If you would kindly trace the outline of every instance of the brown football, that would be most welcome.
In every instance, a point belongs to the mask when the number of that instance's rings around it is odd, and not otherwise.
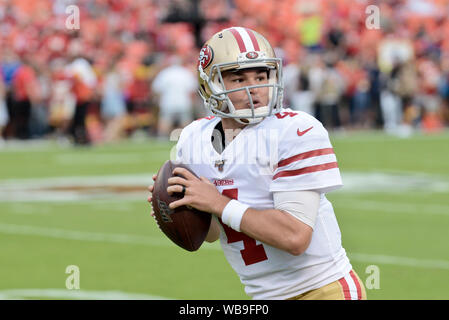
[[[194,209],[186,206],[182,206],[175,209],[170,209],[169,204],[174,201],[181,199],[183,197],[182,193],[174,193],[170,196],[167,191],[168,183],[168,179],[173,176],[173,170],[177,167],[185,168],[197,176],[183,164],[176,164],[169,160],[167,160],[158,171],[157,178],[154,184],[154,189],[152,195],[152,205],[155,216],[160,228],[166,236],[179,246],[189,251],[197,251],[205,239],[209,229],[211,221],[211,214]]]

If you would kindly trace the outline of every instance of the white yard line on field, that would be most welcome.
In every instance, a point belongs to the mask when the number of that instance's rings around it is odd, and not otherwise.
[[[386,213],[400,213],[411,214],[428,215],[432,215],[449,216],[449,205],[439,204],[430,204],[424,203],[419,205],[414,203],[406,203],[394,201],[375,201],[371,200],[349,199],[345,199],[334,202],[334,207],[341,207],[351,209],[352,212],[357,212],[353,210],[361,210],[374,211]]]
[[[41,215],[60,214],[64,214],[68,212],[63,208],[67,205],[68,201],[64,202],[53,202],[49,205],[37,205],[33,202],[12,202],[7,205],[7,209],[9,213],[23,215]],[[128,197],[126,202],[119,198],[114,199],[110,199],[90,201],[72,201],[77,206],[81,206],[88,207],[88,210],[95,212],[100,211],[129,213],[133,206],[133,202],[129,201]],[[142,197],[138,200],[142,201]],[[147,208],[149,209],[149,203]]]
[[[141,173],[137,174],[116,175],[80,176],[67,176],[59,177],[37,178],[24,178],[0,180],[0,188],[13,188],[17,189],[21,187],[27,188],[34,187],[32,188],[53,187],[64,187],[76,185],[94,186],[97,185],[141,185],[145,186],[152,183],[152,173]]]
[[[23,225],[7,224],[0,224],[0,233],[17,235],[36,236],[82,241],[91,241],[98,242],[153,246],[161,247],[176,246],[167,239],[142,236],[119,234],[109,234],[89,232],[60,229],[39,227]],[[443,260],[435,260],[421,259],[406,257],[359,253],[348,253],[351,260],[356,261],[377,264],[387,264],[411,267],[449,270],[449,261]],[[217,242],[212,244],[204,243],[201,249],[217,250],[221,250],[219,243]]]
[[[374,254],[352,253],[348,253],[350,260],[358,261],[362,262],[373,263],[385,264],[406,266],[411,267],[423,268],[438,269],[449,270],[449,261],[443,260],[415,259],[417,258],[404,257],[381,255]]]
[[[136,293],[129,293],[118,291],[95,291],[79,290],[57,289],[9,289],[0,291],[0,300],[13,299],[45,298],[54,299],[64,299],[97,300],[171,300],[169,298],[158,296]]]
[[[27,179],[14,179],[0,180],[0,202],[30,202],[53,201],[59,202],[72,201],[112,199],[131,200],[146,199],[147,194],[146,187],[153,183],[151,173],[139,174],[100,176],[76,176]],[[449,178],[420,174],[365,173],[357,172],[342,172],[344,186],[336,193],[360,193],[381,192],[396,193],[413,192],[432,193],[436,192],[441,193],[449,192]],[[409,208],[413,208],[414,204],[409,204]],[[118,191],[112,192],[115,187]],[[89,188],[96,190],[85,190]]]
[[[37,236],[61,239],[83,241],[114,243],[137,245],[142,245],[156,247],[165,247],[170,246],[177,247],[169,239],[154,237],[142,236],[125,234],[103,233],[80,231],[63,229],[39,227],[27,225],[5,224],[0,224],[0,233],[7,234],[33,236]],[[206,243],[202,246],[206,249],[220,250],[219,244],[212,244]]]
[[[56,155],[51,159],[54,163],[58,164],[67,165],[79,165],[112,164],[118,164],[137,163],[146,161],[151,156],[147,155],[143,156],[144,155],[138,153],[116,154],[108,154],[103,154],[62,154]]]
[[[377,192],[384,192],[395,193],[399,192],[418,191],[426,193],[433,192],[449,192],[449,179],[446,177],[419,173],[403,172],[394,173],[382,172],[354,172],[342,171],[342,178],[344,186],[338,192],[352,192],[356,193]]]
[[[92,176],[59,177],[49,178],[27,179],[10,179],[0,181],[0,202],[43,202],[41,201],[59,202],[70,201],[119,199],[122,200],[140,200],[145,201],[148,192],[145,188],[153,183],[152,178],[152,174],[136,174],[134,175]],[[113,192],[107,186],[121,188],[132,187],[132,189]],[[85,191],[89,187],[93,188],[98,187],[93,191]]]
[[[127,152],[123,154],[113,153],[98,153],[94,154],[90,153],[80,153],[76,154],[74,153],[58,154],[50,158],[51,161],[57,164],[66,165],[95,165],[132,164],[146,162],[159,157],[162,159],[170,157],[170,150],[155,150],[150,153],[148,152],[144,153],[138,152]]]

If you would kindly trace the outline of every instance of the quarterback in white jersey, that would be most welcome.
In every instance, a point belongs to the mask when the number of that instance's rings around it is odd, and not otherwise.
[[[366,299],[366,294],[362,283],[353,270],[342,244],[340,230],[331,204],[324,194],[342,186],[337,160],[326,130],[318,120],[304,112],[296,112],[282,107],[281,63],[264,37],[250,29],[235,27],[220,31],[207,42],[201,51],[198,66],[200,93],[206,105],[215,115],[195,121],[183,129],[177,145],[176,160],[188,166],[200,179],[195,177],[185,169],[177,168],[174,172],[182,176],[170,178],[168,192],[184,192],[183,198],[170,204],[171,208],[188,205],[213,214],[211,227],[206,240],[212,242],[219,238],[227,260],[239,276],[247,294],[256,299]]]

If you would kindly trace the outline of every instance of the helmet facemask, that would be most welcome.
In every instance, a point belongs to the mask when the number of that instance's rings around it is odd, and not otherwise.
[[[232,118],[242,124],[253,124],[262,121],[264,118],[280,111],[282,103],[282,91],[283,93],[281,66],[281,60],[277,58],[263,58],[258,59],[227,63],[222,63],[211,65],[209,76],[200,69],[200,76],[207,84],[211,92],[208,99],[202,94],[201,89],[199,92],[204,101],[207,108],[219,116],[225,118]],[[252,68],[266,68],[268,81],[266,84],[261,84],[248,86],[244,86],[234,89],[227,89],[223,79],[223,72],[228,71],[249,69]],[[269,91],[269,100],[267,105],[256,108],[250,90],[254,88],[261,88],[266,86]],[[242,109],[236,109],[228,94],[238,91],[245,91],[248,97],[250,108]]]

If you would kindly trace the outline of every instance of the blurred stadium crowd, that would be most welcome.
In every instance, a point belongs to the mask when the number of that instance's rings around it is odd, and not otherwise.
[[[306,111],[318,117],[329,130],[371,128],[382,128],[390,132],[408,132],[413,130],[438,131],[449,126],[449,0],[406,0],[384,1],[341,0],[19,0],[0,0],[0,132],[5,139],[25,139],[47,137],[70,140],[79,145],[120,139],[142,130],[150,135],[168,136],[171,130],[206,114],[196,93],[196,60],[201,44],[221,28],[239,25],[254,29],[266,36],[284,62],[285,103],[294,109]],[[67,28],[67,20],[73,18],[67,8],[75,4],[80,14],[79,30]],[[366,10],[369,5],[376,5],[380,25],[367,24],[367,19],[376,22],[375,11]]]

